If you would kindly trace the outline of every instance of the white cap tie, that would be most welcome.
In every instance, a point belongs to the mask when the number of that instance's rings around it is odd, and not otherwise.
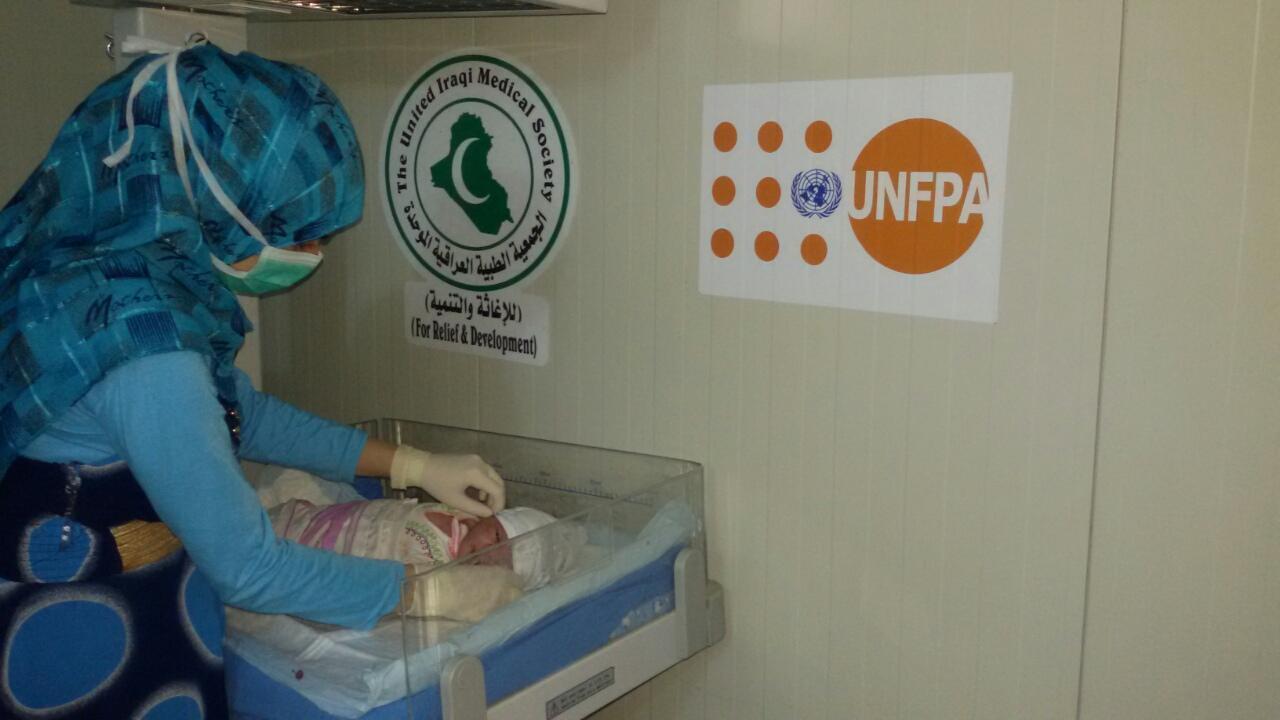
[[[126,102],[126,138],[124,143],[102,161],[113,169],[131,153],[135,134],[134,104],[142,89],[162,66],[166,71],[166,90],[170,131],[177,170],[186,194],[194,209],[196,204],[186,165],[186,157],[188,148],[206,185],[219,204],[247,234],[266,247],[268,243],[256,225],[246,217],[226,193],[209,167],[194,140],[188,112],[183,101],[177,71],[178,58],[187,48],[129,35],[122,44],[122,51],[126,53],[149,52],[161,55],[146,65],[133,80]],[[211,253],[211,259],[215,267],[225,272],[236,271]],[[193,45],[204,44],[204,38],[193,39]]]

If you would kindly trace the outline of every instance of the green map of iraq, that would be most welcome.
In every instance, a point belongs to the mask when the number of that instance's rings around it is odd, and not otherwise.
[[[487,161],[492,145],[492,136],[487,133],[480,117],[470,113],[462,113],[452,126],[449,152],[430,168],[432,184],[441,189],[460,207],[478,230],[485,234],[496,235],[504,222],[512,221],[507,191],[494,177]]]

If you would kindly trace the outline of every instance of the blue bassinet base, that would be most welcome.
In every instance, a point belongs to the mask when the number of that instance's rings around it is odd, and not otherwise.
[[[489,706],[558,671],[615,639],[674,609],[674,583],[673,564],[682,544],[593,594],[559,608],[496,647],[481,654],[485,675],[486,698]],[[265,673],[229,649],[226,653],[226,676],[233,717],[242,720],[342,720],[322,710],[297,691],[268,677]],[[435,683],[410,697],[380,706],[361,716],[365,720],[441,720],[440,686]]]

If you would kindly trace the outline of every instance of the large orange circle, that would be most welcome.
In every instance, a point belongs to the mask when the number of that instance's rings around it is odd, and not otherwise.
[[[713,253],[720,258],[726,258],[731,255],[734,249],[734,238],[732,234],[729,230],[723,228],[719,228],[712,233],[711,240],[711,248]]]
[[[779,201],[781,194],[781,189],[777,179],[770,177],[762,178],[757,184],[756,191],[756,196],[760,205],[766,208],[772,208],[776,206]]]
[[[722,152],[729,152],[736,146],[737,140],[737,131],[735,126],[731,123],[726,121],[718,124],[715,129],[713,135],[714,144],[717,149]]]
[[[779,242],[777,237],[774,233],[767,231],[763,231],[756,236],[754,249],[756,254],[762,261],[769,262],[773,261],[777,256],[779,252]]]
[[[946,267],[961,257],[975,241],[983,225],[983,215],[972,212],[963,224],[959,220],[966,196],[977,189],[986,197],[986,174],[982,159],[968,138],[946,122],[925,118],[915,118],[897,122],[878,133],[863,149],[853,164],[849,222],[860,244],[879,264],[905,274],[926,274]],[[915,218],[910,219],[912,173],[920,173]],[[898,213],[880,185],[885,178],[892,195],[899,197]],[[943,194],[951,198],[936,210],[935,205]],[[983,183],[978,189],[972,183]],[[945,172],[947,180],[939,180]],[[927,191],[929,200],[922,199]]]
[[[773,153],[779,149],[783,140],[783,131],[781,126],[776,121],[769,121],[762,124],[759,129],[757,138],[760,148],[768,153]]]
[[[733,201],[736,194],[736,187],[732,179],[726,176],[720,176],[713,182],[712,189],[712,195],[714,200],[718,205],[725,206],[729,205]]]

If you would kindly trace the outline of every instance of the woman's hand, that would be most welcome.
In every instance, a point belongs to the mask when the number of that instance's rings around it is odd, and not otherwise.
[[[496,471],[476,455],[431,453],[406,445],[401,445],[396,450],[391,462],[390,477],[392,488],[402,490],[408,487],[420,487],[439,501],[464,512],[480,517],[487,517],[505,508],[505,491],[503,481]],[[474,498],[468,491],[474,489]]]
[[[401,598],[399,604],[390,612],[395,615],[399,615],[411,612],[416,598],[415,583],[410,581],[418,571],[412,564],[404,563],[404,574],[405,580],[402,584],[401,589]]]
[[[441,617],[468,623],[478,622],[494,611],[521,597],[523,593],[521,579],[510,568],[470,564],[454,565],[425,572],[430,569],[406,564],[406,578],[400,604],[394,612],[406,614],[413,617]]]

